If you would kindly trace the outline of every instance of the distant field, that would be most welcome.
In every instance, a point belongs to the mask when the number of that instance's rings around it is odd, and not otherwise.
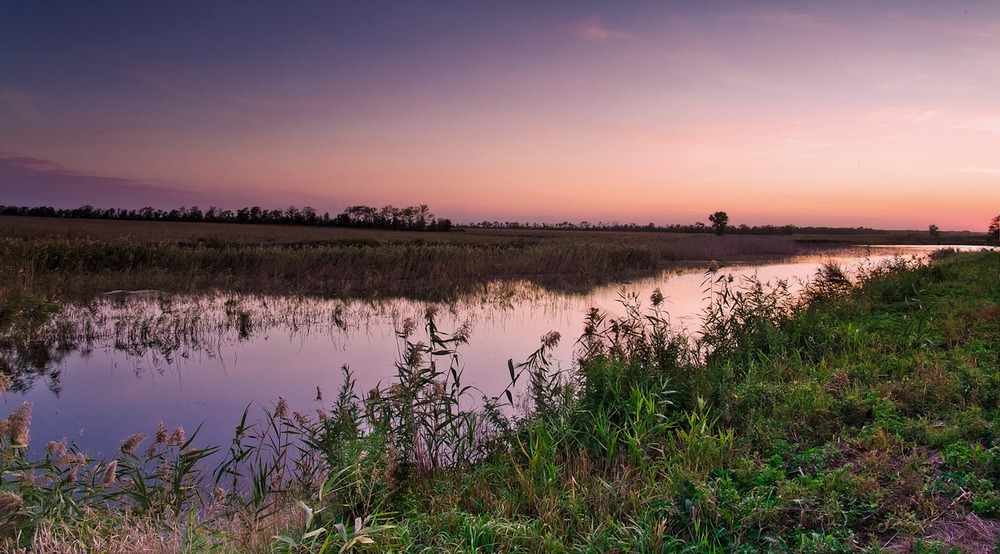
[[[805,242],[814,241],[829,241],[842,242],[857,245],[977,245],[984,244],[986,238],[984,233],[958,232],[943,232],[937,237],[931,237],[927,231],[888,231],[880,233],[866,233],[835,235],[799,234],[793,235],[796,240]]]
[[[682,265],[744,262],[784,258],[832,244],[801,244],[782,236],[725,236],[638,232],[474,229],[444,233],[291,226],[37,218],[0,216],[0,276],[31,294],[47,297],[79,298],[114,289],[155,289],[174,292],[195,292],[221,289],[248,293],[299,294],[346,297],[380,295],[453,296],[495,279],[528,280],[553,289],[580,291],[599,284],[642,277]]]
[[[809,235],[787,236],[693,234],[640,231],[518,229],[464,229],[443,233],[350,228],[212,223],[129,221],[0,216],[0,276],[9,286],[0,288],[0,301],[19,291],[45,298],[83,298],[106,291],[148,289],[193,293],[215,290],[272,294],[301,294],[339,297],[406,296],[437,298],[463,294],[495,279],[526,280],[554,290],[581,292],[598,285],[654,275],[666,269],[708,266],[712,261],[727,264],[767,261],[854,244],[927,244],[927,233],[903,232],[862,235]]]
[[[99,240],[129,240],[145,242],[252,244],[274,244],[385,242],[465,243],[494,244],[587,238],[612,241],[631,240],[663,242],[691,240],[708,235],[662,232],[531,229],[460,229],[445,233],[400,231],[376,229],[218,223],[164,222],[0,216],[0,237],[23,238],[81,238]],[[816,234],[801,234],[779,237],[804,242],[836,242],[854,244],[979,244],[985,240],[984,234],[965,232],[943,232],[936,238],[923,231],[879,231],[870,233],[820,235]]]
[[[9,216],[0,216],[0,236],[19,238],[83,238],[101,240],[128,239],[140,241],[205,242],[240,244],[283,244],[309,242],[329,242],[370,240],[401,241],[417,240],[432,241],[461,241],[465,233],[434,233],[327,227],[214,223],[127,221],[116,220],[72,219]]]
[[[191,243],[201,242],[235,244],[273,244],[377,242],[422,242],[503,244],[510,242],[592,237],[619,239],[624,236],[636,237],[641,236],[659,241],[683,240],[697,235],[654,232],[625,232],[574,230],[523,229],[462,229],[449,232],[421,232],[355,228],[189,222],[164,222],[0,216],[0,237],[35,239],[40,238],[81,238],[99,240],[112,240],[125,239],[143,242],[161,241]]]

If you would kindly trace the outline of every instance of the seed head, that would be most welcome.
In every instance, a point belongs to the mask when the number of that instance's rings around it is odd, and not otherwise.
[[[288,408],[286,400],[282,397],[279,396],[277,404],[275,410],[275,415],[281,419],[287,419],[287,414]]]
[[[559,332],[555,331],[550,331],[541,337],[541,341],[544,347],[548,348],[552,348],[556,346],[560,340],[561,336]]]
[[[21,496],[16,493],[9,491],[2,491],[0,494],[0,517],[6,519],[13,515],[17,514],[23,507],[23,500]]]
[[[469,338],[471,334],[471,330],[468,322],[465,322],[457,329],[453,335],[453,338],[457,344],[467,344]]]
[[[161,420],[157,425],[157,429],[155,435],[155,444],[161,444],[166,442],[168,438],[168,429],[164,425]]]
[[[173,431],[170,436],[167,440],[167,446],[180,446],[184,444],[185,440],[185,432],[182,426],[177,426]]]
[[[437,314],[438,310],[437,306],[428,306],[425,311],[425,318],[429,321],[433,321]]]
[[[107,486],[111,484],[115,481],[116,477],[117,460],[112,460],[106,467],[102,481],[102,485]]]
[[[133,454],[135,450],[145,439],[147,435],[141,434],[132,434],[124,440],[121,446],[121,451],[127,454]]]
[[[405,338],[411,336],[415,330],[416,326],[415,321],[411,318],[405,318],[403,322],[402,329],[400,334]]]
[[[650,296],[650,300],[653,306],[656,307],[660,306],[663,302],[665,297],[662,293],[659,288],[655,288]]]
[[[419,367],[423,361],[423,352],[426,347],[423,342],[418,342],[409,349],[406,362],[408,367]]]
[[[61,459],[67,454],[67,438],[64,438],[59,441],[49,441],[46,447],[47,453],[54,458]]]
[[[8,426],[6,430],[6,434],[12,444],[24,446],[28,444],[29,440],[29,426],[31,418],[31,414],[32,402],[25,402],[7,417]]]

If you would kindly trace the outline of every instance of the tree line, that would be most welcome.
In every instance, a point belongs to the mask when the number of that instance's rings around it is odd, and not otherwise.
[[[786,235],[807,234],[833,236],[859,235],[886,236],[898,233],[898,231],[877,229],[862,226],[854,227],[801,226],[791,225],[760,225],[750,226],[745,224],[731,225],[729,215],[723,211],[717,211],[708,215],[709,225],[699,221],[692,224],[683,224],[657,225],[650,223],[643,225],[632,223],[621,223],[617,221],[592,223],[585,220],[578,223],[566,221],[554,224],[507,221],[485,221],[473,223],[466,226],[476,228],[515,229],[597,230],[602,231],[636,231],[701,234],[706,233],[742,235]],[[993,243],[1000,243],[1000,215],[993,219],[987,232],[987,239]],[[941,231],[936,225],[929,225],[929,237],[940,239]],[[958,234],[977,235],[973,232],[964,231]]]
[[[350,206],[340,213],[332,216],[328,213],[319,214],[314,208],[307,206],[300,209],[292,205],[285,209],[266,209],[258,206],[246,207],[235,210],[221,209],[211,205],[206,211],[194,206],[164,210],[147,207],[140,209],[126,209],[98,208],[88,205],[70,209],[59,209],[48,206],[33,207],[0,205],[0,215],[70,218],[148,221],[170,221],[263,224],[372,228],[417,231],[450,231],[453,226],[448,218],[438,218],[424,205],[397,208],[390,205],[380,208],[364,206]]]
[[[350,206],[332,217],[328,212],[321,215],[312,207],[277,209],[267,209],[255,206],[231,210],[221,209],[211,205],[206,211],[194,206],[164,210],[147,207],[140,209],[103,209],[87,205],[70,209],[59,209],[48,206],[33,207],[0,205],[0,215],[69,218],[131,220],[142,221],[174,221],[350,227],[420,231],[450,231],[457,227],[450,219],[435,217],[426,204],[398,208],[390,205],[379,208],[364,206]],[[720,211],[708,215],[711,226],[704,223],[659,225],[597,221],[546,223],[487,220],[460,225],[467,228],[511,229],[597,230],[602,231],[648,231],[678,233],[707,233],[743,235],[782,235],[805,234],[830,235],[890,235],[893,231],[862,227],[839,227],[779,225],[731,225],[727,213]],[[1000,214],[990,222],[986,238],[993,243],[1000,243]],[[930,225],[929,233],[933,238],[941,235],[937,225]]]
[[[749,226],[745,224],[735,225],[717,225],[714,221],[710,226],[703,223],[657,225],[653,223],[646,224],[611,222],[590,222],[585,220],[578,223],[566,221],[559,223],[537,223],[509,221],[486,221],[471,223],[467,227],[480,228],[509,229],[546,229],[569,230],[626,231],[644,231],[678,233],[705,233],[747,235],[782,235],[805,234],[840,235],[871,234],[889,234],[893,231],[861,227],[849,228],[784,225],[761,225]]]

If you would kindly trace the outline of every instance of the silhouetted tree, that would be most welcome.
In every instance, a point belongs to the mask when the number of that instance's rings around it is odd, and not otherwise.
[[[988,229],[988,239],[993,242],[1000,243],[1000,215],[996,215],[998,216],[994,217]]]
[[[712,226],[715,230],[716,234],[720,236],[724,234],[727,228],[729,220],[729,216],[723,211],[718,211],[708,216],[712,224]]]
[[[302,223],[308,225],[315,225],[319,219],[317,213],[313,207],[307,206],[302,208],[301,212],[300,212]]]

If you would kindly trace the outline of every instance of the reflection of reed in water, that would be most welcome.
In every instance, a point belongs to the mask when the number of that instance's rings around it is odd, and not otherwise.
[[[498,281],[480,284],[474,293],[444,302],[428,302],[396,298],[356,300],[334,300],[303,296],[274,296],[219,293],[200,295],[172,295],[150,290],[118,291],[84,302],[68,304],[37,329],[21,334],[9,332],[0,339],[0,369],[12,377],[12,392],[27,392],[42,378],[53,392],[59,395],[62,364],[71,353],[78,352],[85,356],[95,348],[113,352],[138,374],[160,372],[194,358],[224,359],[223,353],[233,351],[233,345],[263,340],[276,333],[302,343],[319,338],[340,352],[356,349],[355,341],[364,341],[364,348],[390,348],[394,331],[407,318],[419,320],[428,306],[436,307],[441,324],[454,329],[467,322],[474,333],[489,332],[506,337],[531,320],[544,320],[549,328],[572,334],[579,332],[581,315],[588,305],[601,304],[614,311],[607,297],[615,297],[618,285],[580,296],[553,293],[531,281]],[[683,297],[666,286],[667,305],[676,325],[698,325],[700,306],[688,313]],[[666,273],[658,277],[627,283],[632,290],[647,290],[678,278]],[[727,266],[726,271],[744,271],[738,266]]]
[[[406,318],[418,319],[431,306],[449,326],[457,327],[463,324],[494,324],[527,305],[553,302],[558,297],[528,282],[495,282],[484,285],[479,293],[446,302],[424,302],[399,298],[393,299],[355,301],[333,300],[299,296],[286,297],[222,293],[199,295],[173,295],[151,290],[133,291],[116,290],[86,302],[68,304],[28,336],[7,336],[0,347],[0,369],[12,376],[11,392],[24,392],[31,389],[37,379],[44,377],[53,391],[59,393],[60,366],[69,354],[78,352],[85,356],[96,349],[118,352],[139,377],[146,369],[161,374],[168,367],[180,364],[193,357],[224,358],[223,353],[237,344],[265,339],[275,332],[301,342],[319,337],[343,352],[354,337],[390,336]]]

